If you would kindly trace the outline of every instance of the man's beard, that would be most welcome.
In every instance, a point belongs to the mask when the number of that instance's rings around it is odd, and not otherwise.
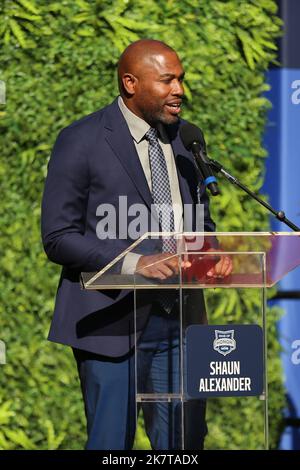
[[[144,119],[151,127],[155,127],[160,123],[165,125],[169,125],[174,124],[178,121],[179,117],[174,115],[173,117],[172,115],[166,116],[164,113],[163,109],[160,109],[156,111],[154,110],[144,109],[143,111]]]

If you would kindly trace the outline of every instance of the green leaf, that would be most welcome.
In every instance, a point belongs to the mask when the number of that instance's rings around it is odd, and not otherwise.
[[[11,410],[12,406],[12,402],[10,401],[9,401],[2,403],[0,406],[0,426],[8,424],[10,422],[10,418],[16,414]]]
[[[87,29],[89,28],[81,28],[77,30],[77,34],[80,36],[89,37],[94,37],[95,33],[94,29],[91,28]]]
[[[17,40],[22,48],[26,48],[27,46],[27,45],[24,33],[22,29],[16,21],[12,19],[10,19],[9,22],[9,24],[14,35]]]
[[[15,444],[20,447],[27,450],[36,450],[36,446],[27,436],[22,429],[14,430],[4,429],[4,432],[7,438]]]
[[[37,15],[41,14],[39,9],[35,3],[35,2],[28,0],[17,0],[20,5],[21,5],[30,12]]]
[[[91,19],[91,17],[89,13],[79,13],[81,14],[74,15],[71,19],[71,21],[76,23],[89,22]]]
[[[20,11],[18,11],[12,15],[12,17],[17,18],[26,19],[24,20],[33,21],[40,21],[42,17],[37,15],[30,15],[24,12]]]

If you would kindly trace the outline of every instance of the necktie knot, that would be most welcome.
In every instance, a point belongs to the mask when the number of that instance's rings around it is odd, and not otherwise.
[[[155,128],[151,128],[146,132],[145,136],[147,140],[151,143],[152,142],[157,142],[158,140],[158,133],[156,129]]]

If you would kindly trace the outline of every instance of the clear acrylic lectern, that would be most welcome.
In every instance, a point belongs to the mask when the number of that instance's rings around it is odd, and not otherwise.
[[[241,409],[231,411],[244,413],[242,433],[247,433],[247,400],[257,400],[257,417],[256,428],[258,449],[268,448],[268,411],[266,289],[276,284],[287,273],[300,265],[300,233],[269,232],[243,233],[146,233],[110,263],[97,273],[82,273],[82,286],[86,289],[134,289],[136,398],[137,407],[161,421],[162,428],[167,421],[168,425],[164,432],[168,433],[169,449],[189,449],[197,447],[197,434],[202,432],[197,423],[198,418],[200,423],[204,400],[216,397],[223,400],[236,395],[243,397]],[[212,289],[212,295],[220,289],[225,297],[229,289],[242,290],[250,296],[254,293],[261,299],[259,312],[247,311],[247,300],[244,301],[242,318],[238,322],[244,326],[253,324],[253,312],[256,319],[254,323],[261,328],[262,333],[256,348],[261,348],[261,364],[257,363],[257,371],[261,367],[262,387],[260,391],[251,393],[244,388],[231,394],[230,389],[232,378],[228,377],[224,388],[213,394],[203,388],[199,396],[190,394],[187,379],[191,357],[187,354],[189,329],[194,325],[200,325],[199,343],[205,336],[204,328],[208,328],[203,297],[204,289]],[[234,361],[229,361],[230,343],[235,345],[230,349],[238,349],[233,339],[229,337],[233,323],[224,311],[218,323],[226,326],[225,338],[216,338],[213,348],[221,354],[220,358],[226,361],[225,368],[227,373]],[[133,255],[149,256],[149,264],[131,273],[124,272],[124,260]],[[233,271],[226,277],[216,277],[211,275],[224,257],[230,257]],[[161,258],[167,257],[174,269],[172,276],[164,277],[166,273],[161,270]],[[193,370],[206,361],[205,354],[193,358]],[[165,240],[172,240],[174,253],[165,254]],[[224,425],[230,434],[230,416],[224,416]],[[251,357],[251,343],[246,349]],[[192,340],[197,342],[197,329]]]

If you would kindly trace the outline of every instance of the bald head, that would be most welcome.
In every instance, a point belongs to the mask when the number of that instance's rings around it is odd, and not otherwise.
[[[177,121],[180,110],[180,105],[183,94],[183,88],[182,84],[184,73],[181,63],[175,51],[168,45],[160,41],[149,39],[142,39],[129,45],[122,54],[119,60],[118,67],[118,73],[119,91],[127,107],[135,114],[140,117],[154,127],[160,122],[167,124],[173,123]]]
[[[125,49],[120,57],[118,64],[118,76],[119,90],[122,97],[125,91],[123,85],[122,78],[127,72],[136,76],[140,75],[147,65],[151,65],[157,56],[159,56],[165,53],[171,53],[176,54],[176,52],[168,45],[161,41],[150,39],[142,39],[130,44],[130,45]]]

